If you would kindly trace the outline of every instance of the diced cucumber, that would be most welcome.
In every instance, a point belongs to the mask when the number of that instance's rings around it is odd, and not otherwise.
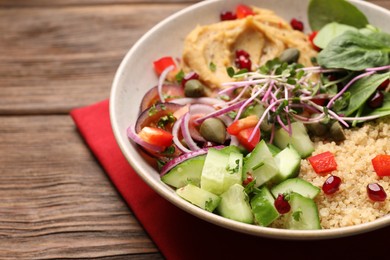
[[[287,216],[285,226],[287,229],[308,230],[321,229],[319,215],[317,206],[313,200],[309,198],[303,196],[297,193],[291,193],[289,198],[289,202],[291,209]]]
[[[242,154],[234,152],[228,153],[212,148],[211,147],[208,151],[203,169],[201,174],[201,178],[200,187],[203,189],[213,193],[219,195],[226,191],[233,183],[242,183]]]
[[[225,192],[221,196],[221,200],[219,204],[217,209],[221,216],[234,220],[246,223],[253,224],[253,214],[249,202],[248,196],[244,190],[243,186],[239,184],[234,184]]]
[[[201,177],[202,170],[205,162],[206,155],[199,155],[201,156],[194,157],[183,162],[177,165],[173,168],[167,173],[160,178],[165,183],[176,188],[182,187],[189,183],[199,186]]]
[[[319,193],[320,189],[309,182],[299,178],[292,178],[286,180],[275,186],[271,188],[271,192],[275,198],[280,194],[288,194],[294,192],[311,199],[315,198]]]
[[[225,191],[231,186],[234,184],[241,184],[242,182],[242,172],[243,156],[241,153],[233,152],[229,153],[229,158],[228,163],[226,167],[226,172],[224,178],[223,187],[224,185],[223,190]]]
[[[314,145],[309,136],[305,127],[303,123],[299,122],[291,122],[292,133],[291,137],[288,132],[287,132],[282,128],[278,129],[275,133],[275,143],[279,148],[284,149],[290,144],[295,148],[302,158],[305,158],[311,155],[314,150]]]
[[[274,157],[276,164],[278,167],[278,173],[272,178],[272,182],[273,184],[277,184],[289,178],[297,177],[299,173],[301,164],[301,158],[298,152],[291,146],[288,146],[284,149]]]
[[[212,193],[202,189],[192,184],[187,184],[187,185],[176,190],[176,193],[181,197],[195,205],[201,208],[211,212],[218,206],[221,200],[222,199],[218,196]]]
[[[254,215],[255,221],[258,225],[263,226],[269,226],[272,222],[278,218],[280,214],[279,214],[274,205],[275,200],[268,188],[264,185],[253,198],[252,198],[250,203],[252,208],[252,211]]]
[[[270,153],[271,151],[272,156],[276,156],[278,153],[282,151],[280,148],[272,144],[268,143],[267,144],[267,145],[269,149]]]
[[[245,158],[243,169],[244,176],[249,173],[256,179],[255,187],[258,187],[265,183],[275,176],[278,172],[278,168],[272,155],[267,145],[264,140],[263,140],[258,143],[254,149],[247,158]]]

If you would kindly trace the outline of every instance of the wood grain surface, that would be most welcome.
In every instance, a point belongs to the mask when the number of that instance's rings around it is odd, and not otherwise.
[[[169,15],[197,1],[163,0],[159,1],[115,0],[0,0],[0,259],[73,259],[88,258],[111,259],[162,259],[163,257],[117,192],[83,141],[68,114],[71,109],[100,101],[109,97],[112,79],[121,60],[130,47],[151,27]],[[390,10],[390,0],[372,1]]]

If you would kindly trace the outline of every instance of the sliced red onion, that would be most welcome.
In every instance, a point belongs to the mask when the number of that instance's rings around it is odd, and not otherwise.
[[[197,119],[195,122],[200,124],[201,123],[205,120],[212,117],[218,117],[238,108],[242,106],[246,101],[245,99],[234,104],[224,108],[217,110],[216,111],[205,116]]]
[[[173,141],[178,148],[183,152],[186,153],[191,152],[191,150],[187,149],[180,141],[178,137],[179,132],[182,120],[183,120],[183,117],[177,119],[172,129]]]
[[[196,151],[191,151],[187,153],[181,155],[171,160],[164,165],[161,170],[160,175],[161,177],[165,175],[167,173],[173,168],[179,164],[187,160],[207,153],[210,148],[221,149],[225,147],[226,146],[216,146],[212,147],[209,147],[200,149]]]
[[[160,100],[163,104],[165,101],[165,100],[162,89],[164,84],[164,82],[169,72],[171,72],[175,67],[174,65],[170,65],[165,69],[164,70],[161,74],[159,78],[158,85],[158,91]]]
[[[187,112],[183,117],[183,118],[181,121],[181,131],[184,139],[187,145],[190,149],[191,150],[198,150],[200,149],[192,138],[189,129],[189,127],[190,113]]]
[[[132,125],[127,128],[127,136],[136,143],[141,146],[145,148],[154,152],[160,153],[164,151],[163,148],[155,145],[150,144],[141,139],[135,131],[135,129],[134,125]]]

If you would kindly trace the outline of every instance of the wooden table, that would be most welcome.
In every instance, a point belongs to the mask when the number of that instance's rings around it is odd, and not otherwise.
[[[159,21],[173,13],[197,1],[175,0],[156,1],[148,0],[139,1],[133,0],[0,0],[0,259],[102,258],[107,259],[159,259],[163,257],[117,192],[83,141],[68,114],[71,109],[91,104],[108,98],[113,77],[121,59],[138,38]],[[390,9],[390,0],[373,0],[372,2]]]

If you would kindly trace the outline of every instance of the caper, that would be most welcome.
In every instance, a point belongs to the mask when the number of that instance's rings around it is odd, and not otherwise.
[[[220,144],[224,144],[226,137],[226,127],[222,121],[220,119],[216,118],[209,118],[204,121],[203,122],[200,127],[200,134],[208,141]]]
[[[286,49],[280,54],[279,59],[280,61],[285,62],[289,64],[293,63],[298,61],[300,55],[300,51],[298,49],[294,48],[289,48],[287,49]]]
[[[204,96],[205,91],[205,87],[199,80],[195,79],[191,79],[186,82],[184,86],[184,90],[185,96],[190,97],[200,97]]]
[[[321,136],[325,136],[328,132],[329,125],[328,122],[324,121],[321,121],[306,125],[309,132],[313,135],[321,137]],[[315,113],[310,116],[313,118],[318,116],[318,114]]]

